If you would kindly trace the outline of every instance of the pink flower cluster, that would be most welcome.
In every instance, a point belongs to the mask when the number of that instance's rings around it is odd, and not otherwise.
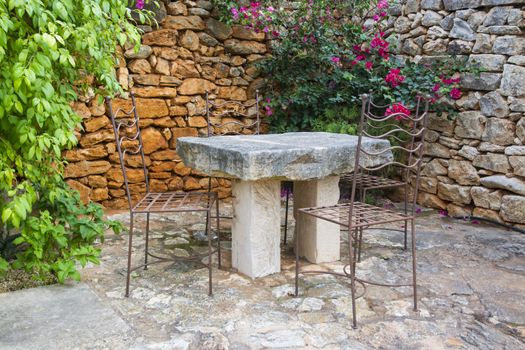
[[[269,104],[271,101],[270,97],[269,99],[268,97],[266,100],[266,105],[264,107],[265,112],[267,116],[271,116],[273,113],[272,109],[269,105]]]
[[[137,0],[135,6],[138,9],[142,10],[144,7],[144,0]]]
[[[407,118],[411,113],[411,111],[401,103],[394,103],[393,105],[387,108],[385,112],[385,116],[395,115],[395,120],[399,121]]]
[[[394,68],[396,69],[390,69],[389,73],[385,76],[385,81],[390,84],[391,87],[395,87],[399,85],[405,80],[404,76],[400,74],[400,69],[398,68]]]
[[[448,94],[452,99],[457,100],[462,97],[462,93],[458,86],[461,79],[458,77],[445,78],[444,75],[440,77],[441,82],[445,91],[448,91]],[[434,93],[434,97],[432,98],[432,102],[434,102],[441,97],[440,93],[439,93],[442,88],[442,86],[440,83],[436,83],[432,89]],[[451,84],[454,87],[450,88]]]
[[[241,21],[246,23],[246,28],[253,30],[257,33],[261,32],[268,33],[270,32],[270,27],[272,23],[272,14],[275,10],[272,6],[264,7],[261,4],[261,2],[251,2],[248,7],[242,6],[238,8],[232,6],[231,11],[234,20]],[[276,38],[280,34],[276,31],[272,31],[272,33]]]

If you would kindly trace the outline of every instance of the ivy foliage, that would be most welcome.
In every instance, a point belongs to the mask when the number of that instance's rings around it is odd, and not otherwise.
[[[0,238],[17,236],[15,240],[7,239],[17,246],[16,255],[7,259],[0,257],[0,271],[11,267],[27,269],[37,275],[52,272],[62,282],[69,278],[79,279],[77,266],[96,261],[100,251],[93,246],[94,242],[102,240],[105,229],[110,227],[118,232],[121,228],[117,223],[104,221],[102,209],[95,204],[83,205],[77,192],[71,190],[65,183],[62,175],[64,163],[61,157],[62,151],[77,144],[74,131],[79,128],[80,118],[69,105],[89,90],[91,95],[114,94],[120,90],[114,71],[117,61],[117,45],[138,45],[141,36],[130,18],[136,9],[127,8],[128,2],[120,0],[1,0],[0,6],[0,120]]]

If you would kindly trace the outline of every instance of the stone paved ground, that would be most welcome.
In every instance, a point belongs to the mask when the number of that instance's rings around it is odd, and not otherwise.
[[[140,270],[133,276],[131,297],[123,298],[127,237],[107,236],[101,265],[85,269],[83,277],[103,302],[115,310],[133,328],[128,337],[108,347],[114,349],[251,349],[274,348],[305,349],[523,349],[525,340],[525,235],[490,226],[441,218],[434,212],[423,212],[417,220],[420,311],[412,312],[411,290],[405,287],[393,289],[369,286],[364,297],[358,300],[358,330],[350,328],[351,308],[348,283],[328,276],[310,276],[302,281],[299,298],[293,297],[293,256],[289,247],[283,247],[282,273],[253,281],[230,270],[214,270],[214,297],[207,297],[207,270],[198,266],[161,264],[153,266],[147,271]],[[401,234],[384,231],[370,231],[365,234],[364,257],[357,267],[360,275],[374,280],[400,283],[410,275],[410,255],[401,249]],[[183,217],[153,217],[152,244],[154,250],[170,249],[182,255],[202,237],[202,227],[196,214]],[[134,245],[135,257],[141,259],[144,243],[140,231]],[[113,214],[112,218],[128,222],[127,214]],[[324,265],[335,270],[343,268],[341,262]]]

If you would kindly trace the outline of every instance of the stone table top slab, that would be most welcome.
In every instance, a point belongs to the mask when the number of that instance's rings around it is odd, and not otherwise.
[[[247,181],[270,179],[293,180],[297,181],[323,178],[327,176],[340,174],[353,171],[358,137],[350,135],[321,132],[293,132],[295,133],[252,135],[218,136],[206,138],[196,137],[183,137],[177,139],[177,152],[187,166],[191,167],[211,176],[235,178]],[[362,148],[368,152],[377,153],[384,150],[390,146],[389,141],[364,138]],[[390,150],[379,155],[372,157],[363,156],[364,166],[378,166],[393,159]]]

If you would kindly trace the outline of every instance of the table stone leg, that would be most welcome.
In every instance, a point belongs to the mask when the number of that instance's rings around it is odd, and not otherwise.
[[[242,273],[252,278],[265,276],[280,271],[280,181],[273,180],[261,181],[250,181],[232,180],[233,207],[232,238],[232,266]]]
[[[340,259],[340,226],[336,224],[308,215],[298,213],[296,209],[308,207],[327,206],[337,204],[339,197],[339,176],[331,176],[319,180],[303,181],[294,182],[294,216],[296,219],[295,236],[300,235],[299,255],[313,263],[332,262]]]

